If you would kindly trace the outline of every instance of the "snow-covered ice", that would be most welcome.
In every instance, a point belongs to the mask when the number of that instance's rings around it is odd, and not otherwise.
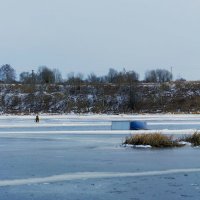
[[[187,197],[193,199],[198,199],[200,190],[200,165],[199,148],[194,148],[187,145],[181,148],[167,149],[162,150],[150,148],[126,148],[122,147],[122,143],[127,135],[138,133],[143,133],[160,132],[163,134],[171,134],[178,137],[200,130],[200,115],[172,115],[170,114],[146,115],[49,115],[40,115],[40,124],[34,123],[35,115],[25,116],[0,116],[0,199],[5,200],[17,200],[22,199],[31,200],[36,199],[49,200],[58,199],[62,200],[67,199],[71,200],[80,199],[112,199],[149,199],[147,200],[161,199],[165,200],[172,199],[182,199]],[[146,121],[149,130],[133,131],[115,131],[111,130],[111,122],[117,120],[139,120]]]

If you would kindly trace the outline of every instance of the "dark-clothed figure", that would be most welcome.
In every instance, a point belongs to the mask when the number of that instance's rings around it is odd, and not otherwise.
[[[39,121],[39,116],[37,114],[36,117],[35,122],[38,123]]]

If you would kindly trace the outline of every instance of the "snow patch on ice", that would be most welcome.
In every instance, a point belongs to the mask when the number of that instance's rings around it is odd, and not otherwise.
[[[135,145],[127,144],[123,144],[124,147],[129,148],[152,148],[152,146],[150,145]]]
[[[193,168],[191,169],[172,169],[160,171],[155,171],[135,172],[84,172],[72,173],[57,175],[55,175],[47,177],[31,178],[25,179],[5,180],[0,180],[0,187],[5,186],[16,186],[23,185],[38,184],[42,184],[58,182],[69,181],[77,180],[96,179],[115,178],[137,177],[152,176],[158,176],[171,174],[188,173],[195,173],[200,172],[200,168]]]
[[[181,142],[177,142],[180,144],[183,145],[191,146],[192,144],[188,142],[183,141],[179,141]]]

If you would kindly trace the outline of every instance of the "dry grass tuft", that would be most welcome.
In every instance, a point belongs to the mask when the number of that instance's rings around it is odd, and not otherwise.
[[[156,148],[171,147],[180,147],[185,145],[181,144],[177,141],[173,140],[172,136],[167,136],[160,133],[153,133],[151,134],[136,134],[126,138],[124,144],[139,145],[149,145]]]
[[[189,136],[184,137],[186,138],[180,139],[183,141],[191,143],[193,146],[200,146],[200,133],[196,131],[193,135]]]

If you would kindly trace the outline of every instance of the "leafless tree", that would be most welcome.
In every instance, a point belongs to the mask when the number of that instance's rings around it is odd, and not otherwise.
[[[55,83],[55,78],[54,74],[52,70],[45,66],[40,67],[38,68],[37,79],[39,83]]]
[[[55,83],[61,83],[63,81],[62,76],[59,70],[57,69],[53,69],[54,76],[55,80]]]
[[[144,81],[145,80],[147,82],[161,83],[168,82],[172,80],[172,76],[171,72],[167,71],[169,70],[161,69],[157,69],[155,70],[151,70],[146,72],[145,77]]]
[[[3,82],[7,83],[11,83],[15,81],[16,79],[16,73],[14,69],[8,64],[4,64],[6,65],[2,65],[0,69],[0,78]]]
[[[28,84],[32,82],[32,77],[30,73],[28,72],[24,72],[20,73],[20,77],[19,75],[20,79],[20,82],[23,83]]]

